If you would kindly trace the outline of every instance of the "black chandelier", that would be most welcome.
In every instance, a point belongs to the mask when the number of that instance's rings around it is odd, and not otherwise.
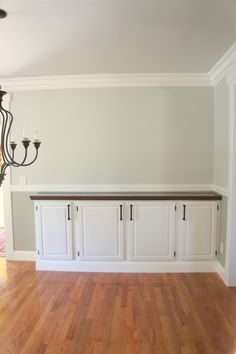
[[[5,175],[6,168],[10,166],[17,167],[25,166],[29,166],[35,162],[38,156],[38,151],[41,143],[39,139],[35,136],[33,143],[35,150],[35,156],[32,161],[27,161],[28,149],[31,141],[27,137],[23,137],[22,142],[24,149],[24,156],[21,162],[16,162],[14,155],[17,144],[12,138],[12,135],[10,138],[10,133],[13,121],[13,116],[8,110],[4,109],[2,105],[3,101],[3,97],[7,92],[0,90],[0,114],[1,132],[0,155],[0,187],[2,183]]]

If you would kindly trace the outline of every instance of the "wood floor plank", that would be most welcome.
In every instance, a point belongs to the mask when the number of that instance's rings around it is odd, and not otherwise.
[[[0,354],[189,354],[232,354],[236,352],[236,289],[226,287],[215,273],[183,274],[137,274],[36,272],[32,262],[7,262],[0,258]]]

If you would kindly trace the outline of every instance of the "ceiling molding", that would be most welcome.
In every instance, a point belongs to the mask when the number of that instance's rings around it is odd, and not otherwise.
[[[0,79],[0,82],[4,90],[9,92],[20,91],[35,90],[58,89],[83,88],[95,88],[118,87],[194,87],[211,86],[210,80],[207,74],[201,73],[159,74],[154,73],[152,74],[127,74],[81,75],[59,76],[24,77],[14,78],[4,78]]]
[[[228,76],[235,68],[236,70],[236,41],[229,49],[218,61],[209,72],[208,74],[210,79],[212,83],[212,85],[215,85],[224,78]]]

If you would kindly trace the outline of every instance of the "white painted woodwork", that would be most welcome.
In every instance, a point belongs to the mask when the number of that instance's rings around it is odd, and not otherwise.
[[[106,261],[81,261],[81,262],[74,260],[65,262],[61,261],[42,260],[36,259],[36,269],[46,271],[59,271],[82,272],[116,272],[125,273],[129,272],[134,273],[178,273],[199,272],[220,272],[220,270],[216,261],[217,260],[209,261],[163,261],[123,261],[125,262],[117,261],[108,262]]]
[[[129,204],[132,208],[132,220],[129,220],[130,255],[129,256],[130,260],[172,260],[174,257],[174,246],[175,224],[175,204],[172,202],[137,202]],[[129,219],[131,218],[131,209],[130,211]]]
[[[166,74],[154,73],[139,74],[135,73],[130,73],[128,74],[105,74],[83,75],[40,76],[35,77],[6,78],[2,78],[1,83],[4,89],[9,92],[13,91],[50,90],[76,88],[91,88],[138,87],[148,87],[146,88],[155,87],[211,87],[211,82],[207,73],[170,73]]]
[[[182,214],[181,219],[181,233],[180,237],[181,257],[184,260],[210,260],[215,258],[216,245],[217,223],[217,204],[214,202],[199,201],[195,202],[188,201],[181,203]],[[186,206],[185,219],[187,220],[183,220],[183,208],[184,204]]]
[[[206,264],[211,261],[215,261],[215,257],[217,230],[217,202],[213,201],[124,201],[117,201],[39,201],[35,202],[36,242],[39,253],[36,264],[37,268],[47,270],[61,268],[58,262],[68,260],[67,270],[95,271],[99,269],[119,271],[168,271],[173,270],[174,263],[179,271],[201,271],[210,269]],[[71,217],[74,221],[68,220],[68,204],[71,208]],[[186,220],[182,220],[183,216],[183,205],[186,205]],[[132,220],[130,220],[130,205],[132,205]],[[88,266],[89,262],[102,266]],[[122,221],[120,215],[122,205]]]
[[[78,236],[79,240],[80,256],[82,260],[121,260],[124,258],[123,241],[123,220],[121,220],[121,205],[122,207],[122,213],[124,218],[123,202],[91,202],[89,203],[83,203],[78,205],[78,222],[77,226],[79,231]]]
[[[71,203],[61,201],[38,203],[36,206],[36,219],[38,231],[36,229],[38,252],[39,250],[39,255],[38,255],[40,259],[57,260],[72,260],[72,224],[68,217],[68,204],[70,207],[70,215],[71,213]]]

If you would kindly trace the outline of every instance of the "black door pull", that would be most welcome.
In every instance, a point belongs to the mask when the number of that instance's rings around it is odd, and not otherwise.
[[[124,220],[123,219],[123,207],[124,206],[120,205],[120,221]]]
[[[133,219],[133,207],[131,203],[130,208],[130,221],[134,220]]]
[[[70,205],[71,204],[67,205],[68,217],[69,222],[71,220],[70,213]]]
[[[181,220],[185,221],[186,219],[186,205],[183,205],[183,219]]]

